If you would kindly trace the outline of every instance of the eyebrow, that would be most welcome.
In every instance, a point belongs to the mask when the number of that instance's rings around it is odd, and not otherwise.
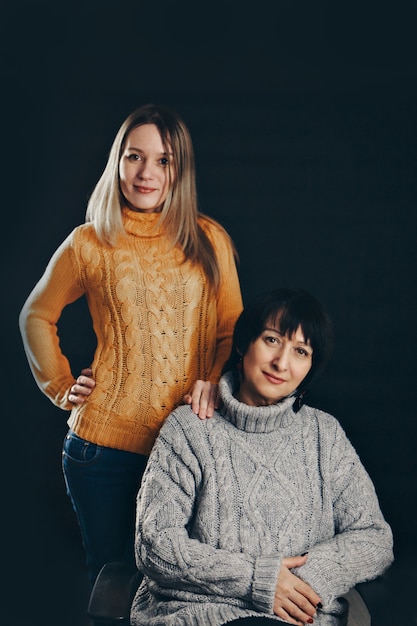
[[[143,153],[144,151],[143,149],[133,146],[126,145],[126,149],[135,151]],[[169,156],[173,157],[174,156],[172,152],[168,152],[164,151],[159,153],[159,156]]]
[[[264,333],[266,331],[270,332],[274,332],[279,335],[282,336],[286,336],[278,329],[266,326],[264,329]],[[296,340],[297,345],[302,345],[308,347],[312,347],[310,342],[300,341]]]

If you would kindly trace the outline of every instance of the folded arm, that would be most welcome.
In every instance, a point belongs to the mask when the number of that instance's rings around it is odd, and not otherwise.
[[[196,596],[207,595],[239,600],[260,610],[272,612],[275,590],[280,562],[277,556],[262,556],[257,558],[247,554],[222,549],[213,544],[213,534],[207,531],[207,544],[192,535],[193,526],[199,521],[193,518],[199,514],[196,508],[199,490],[204,488],[201,461],[194,455],[176,421],[168,418],[150,456],[138,499],[137,519],[136,552],[138,567],[147,574],[164,594],[178,596],[183,594]],[[196,423],[203,428],[205,424],[196,419]]]
[[[393,560],[393,545],[392,532],[381,511],[373,483],[352,446],[339,426],[332,452],[331,487],[334,498],[333,505],[335,524],[335,536],[309,548],[309,557],[305,565],[295,572],[310,584],[321,596],[325,605],[346,592],[360,582],[374,579],[389,567]]]

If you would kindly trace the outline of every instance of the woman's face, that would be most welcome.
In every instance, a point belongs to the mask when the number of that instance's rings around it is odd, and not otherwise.
[[[243,357],[243,373],[242,380],[237,397],[240,401],[252,406],[261,406],[275,403],[292,393],[300,384],[311,369],[313,349],[305,340],[301,328],[297,329],[291,337],[283,336],[277,328],[267,326],[259,337],[249,345],[247,352]]]
[[[153,124],[144,124],[133,129],[127,137],[126,144],[119,163],[119,173],[120,187],[128,205],[132,210],[148,213],[160,211],[169,191],[170,183],[170,168],[171,170],[171,184],[174,178],[173,167],[173,155],[169,148],[168,154],[164,147],[157,127]]]

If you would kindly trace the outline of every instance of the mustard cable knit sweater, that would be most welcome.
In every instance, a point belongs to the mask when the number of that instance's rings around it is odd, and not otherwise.
[[[199,267],[188,262],[182,264],[183,256],[181,251],[169,245],[161,230],[155,230],[158,213],[144,214],[125,208],[122,214],[127,237],[120,239],[116,248],[102,246],[91,223],[76,227],[54,254],[44,274],[26,301],[19,318],[25,351],[34,377],[41,390],[59,407],[71,411],[68,425],[81,437],[98,444],[144,454],[149,453],[162,423],[198,378],[218,382],[223,364],[229,355],[234,324],[242,308],[241,293],[230,239],[221,226],[202,217],[198,219],[214,246],[220,267],[221,283],[217,298],[210,294],[204,274]],[[97,340],[97,347],[92,365],[96,387],[84,405],[75,407],[67,401],[68,393],[75,380],[68,361],[61,351],[57,334],[57,322],[64,307],[82,296],[86,296]]]
[[[392,533],[381,512],[372,482],[337,420],[329,414],[304,405],[298,413],[292,411],[293,398],[289,397],[278,404],[266,407],[247,406],[234,399],[231,373],[222,377],[219,388],[225,406],[207,421],[192,419],[189,407],[181,406],[166,420],[149,459],[138,498],[136,555],[138,566],[146,574],[133,602],[131,617],[133,626],[216,626],[240,617],[263,614],[272,618],[275,586],[282,558],[309,552],[306,564],[294,571],[320,595],[323,605],[314,621],[317,626],[343,626],[346,622],[346,601],[339,597],[359,582],[374,579],[392,563]]]

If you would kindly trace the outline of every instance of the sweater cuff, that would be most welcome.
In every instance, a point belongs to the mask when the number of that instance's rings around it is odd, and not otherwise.
[[[320,561],[307,561],[303,566],[290,570],[311,586],[314,591],[320,596],[322,604],[326,607],[329,603],[333,601],[336,596],[342,595],[348,591],[353,585],[350,581],[343,580],[342,572],[339,571],[337,581],[338,591],[335,590],[334,580],[335,576],[334,563],[327,559],[320,559]]]
[[[64,386],[62,384],[52,399],[53,403],[59,408],[64,410],[71,411],[76,406],[67,399],[70,394],[71,386],[76,382],[75,379],[70,383],[66,382]]]
[[[252,588],[252,601],[256,609],[265,613],[272,614],[273,610],[275,591],[281,562],[278,557],[258,557],[255,562],[254,573],[254,578]]]

